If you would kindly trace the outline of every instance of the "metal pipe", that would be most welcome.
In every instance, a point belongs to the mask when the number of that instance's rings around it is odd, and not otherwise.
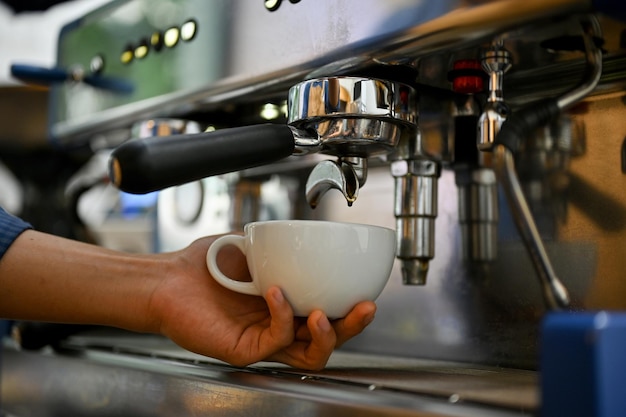
[[[529,207],[521,189],[515,167],[512,151],[502,143],[498,143],[494,149],[496,171],[505,191],[516,224],[528,251],[543,287],[544,296],[547,306],[552,309],[564,308],[569,306],[570,300],[567,290],[555,273],[540,236]],[[591,25],[584,24],[585,33],[583,37],[587,62],[587,74],[580,85],[556,100],[556,104],[559,110],[563,110],[577,102],[594,90],[599,81],[602,70],[602,62],[601,51],[595,46],[593,35],[598,33],[599,27],[595,18],[591,17]]]
[[[514,167],[513,153],[503,145],[495,145],[495,159],[496,171],[506,194],[514,219],[536,270],[543,288],[544,297],[549,308],[554,309],[566,308],[570,303],[568,291],[558,278],[547,254],[531,212],[523,193]]]
[[[562,110],[566,109],[584,98],[594,90],[599,82],[602,74],[602,53],[601,49],[596,47],[594,39],[594,34],[600,34],[600,26],[596,18],[592,16],[590,19],[590,27],[585,28],[585,36],[583,36],[583,41],[585,46],[586,62],[586,75],[580,85],[575,89],[565,94],[561,97],[557,99],[557,105]]]

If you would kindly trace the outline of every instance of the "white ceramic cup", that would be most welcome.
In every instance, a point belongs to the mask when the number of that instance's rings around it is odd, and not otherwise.
[[[228,235],[218,238],[210,247],[207,253],[207,266],[213,277],[224,287],[237,292],[261,296],[272,286],[278,286],[294,310],[295,315],[306,317],[316,309],[320,309],[330,318],[343,318],[358,302],[377,299],[389,279],[395,256],[395,231],[387,228],[369,225],[310,220],[280,220],[245,224],[244,235]],[[252,281],[244,282],[233,280],[220,271],[216,261],[218,252],[227,245],[237,246],[245,256]]]

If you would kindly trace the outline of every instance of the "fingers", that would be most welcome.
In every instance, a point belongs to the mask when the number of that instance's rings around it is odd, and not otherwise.
[[[255,355],[259,357],[255,360],[262,360],[274,354],[278,351],[292,344],[294,339],[294,322],[293,310],[278,287],[272,287],[266,293],[265,298],[270,314],[270,322],[261,333],[259,337],[258,344]]]
[[[332,324],[337,334],[337,347],[341,346],[346,341],[362,332],[374,319],[376,310],[376,305],[372,302],[363,302],[356,305],[345,318],[333,321]],[[311,335],[308,327],[299,325],[296,329],[296,339],[302,341],[311,341]]]
[[[236,366],[246,366],[252,363],[268,359],[293,344],[295,334],[294,327],[294,317],[292,308],[278,287],[272,287],[265,294],[265,307],[262,311],[254,307],[248,312],[243,312],[227,330],[225,334],[231,333],[231,337],[235,339],[231,345],[227,340],[225,344],[230,345],[219,354],[213,356]],[[249,322],[239,330],[237,320],[241,322]],[[256,303],[256,297],[250,297],[248,304]],[[246,306],[239,307],[245,310]]]
[[[288,347],[272,356],[270,359],[276,361],[284,363],[292,367],[309,370],[319,370],[323,369],[334,349],[336,344],[336,334],[331,324],[325,315],[321,311],[317,310],[309,315],[306,327],[310,336],[310,340],[297,340]]]
[[[331,322],[322,311],[317,310],[310,314],[305,325],[294,327],[297,319],[293,318],[293,312],[288,302],[284,298],[280,289],[273,287],[267,293],[265,297],[271,314],[271,322],[260,342],[259,352],[265,359],[281,362],[293,367],[310,370],[320,370],[324,368],[335,348],[362,332],[365,327],[373,321],[376,310],[376,305],[370,301],[358,303],[345,318]]]
[[[336,345],[337,336],[330,322],[323,312],[316,310],[309,317],[307,321],[307,326],[311,336],[311,341],[305,351],[305,356],[307,363],[308,369],[322,369],[326,364]]]
[[[376,311],[376,306],[374,302],[366,301],[357,304],[348,314],[345,318],[333,322],[333,326],[337,336],[337,342],[336,347],[340,346],[348,340],[362,332],[374,319]]]

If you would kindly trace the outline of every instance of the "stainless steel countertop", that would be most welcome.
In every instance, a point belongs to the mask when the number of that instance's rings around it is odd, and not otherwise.
[[[533,371],[488,367],[457,363],[353,353],[339,350],[332,355],[326,369],[319,372],[307,372],[272,363],[260,363],[244,368],[236,368],[219,361],[186,351],[160,337],[127,335],[111,337],[96,334],[72,337],[60,351],[24,352],[5,346],[2,374],[2,392],[3,406],[14,415],[58,415],[44,410],[54,408],[73,415],[174,415],[212,415],[219,409],[219,415],[402,415],[429,416],[517,416],[534,415],[538,407],[538,376]]]

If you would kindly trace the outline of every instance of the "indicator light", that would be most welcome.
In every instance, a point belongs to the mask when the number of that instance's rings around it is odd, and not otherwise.
[[[162,49],[163,45],[163,36],[161,32],[155,32],[151,35],[150,40],[150,44],[153,50],[157,51],[158,52]]]
[[[128,64],[133,60],[134,56],[134,48],[131,46],[127,46],[123,51],[121,55],[120,56],[120,61],[124,64]]]
[[[273,11],[277,10],[280,6],[282,2],[282,0],[265,0],[265,8],[269,11]]]
[[[260,114],[261,117],[266,120],[273,120],[279,117],[280,113],[280,107],[275,104],[270,103],[266,103],[262,108]]]
[[[90,64],[90,72],[93,74],[99,74],[103,71],[105,66],[105,62],[104,58],[101,54],[97,54],[91,59]]]
[[[135,48],[134,52],[135,58],[139,59],[143,59],[144,58],[148,55],[149,49],[148,43],[145,39]]]
[[[197,24],[195,20],[191,19],[187,21],[181,26],[180,33],[180,38],[184,41],[189,41],[193,39],[196,35],[197,31]]]
[[[180,31],[177,27],[173,27],[171,28],[166,30],[163,36],[163,41],[165,46],[169,48],[171,48],[175,46],[178,42],[180,38]]]

